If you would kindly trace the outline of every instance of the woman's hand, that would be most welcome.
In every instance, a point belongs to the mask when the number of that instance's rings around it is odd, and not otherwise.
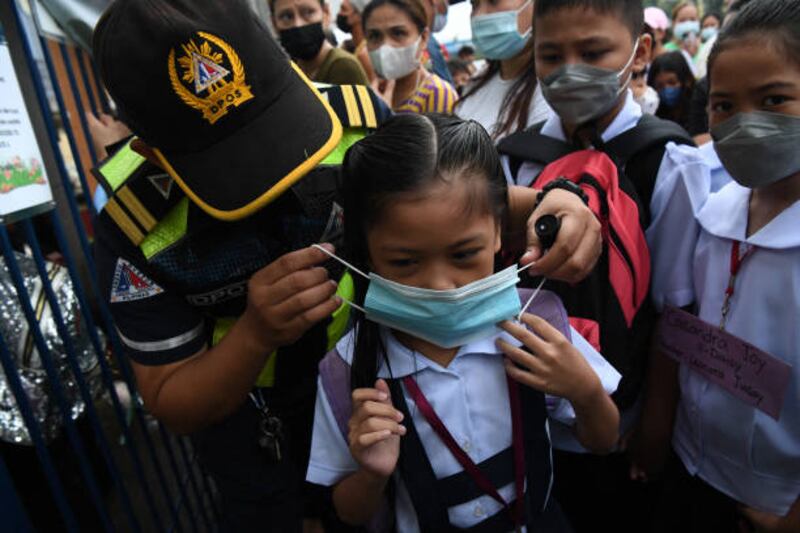
[[[350,419],[348,440],[351,454],[364,471],[385,480],[394,472],[399,455],[400,437],[406,433],[406,428],[400,424],[403,419],[403,414],[392,406],[391,397],[388,386],[384,380],[380,379],[376,381],[374,389],[357,389],[352,393],[353,407],[353,414]]]

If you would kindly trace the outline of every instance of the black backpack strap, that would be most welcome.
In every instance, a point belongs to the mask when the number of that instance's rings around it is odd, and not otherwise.
[[[605,144],[604,151],[611,156],[634,186],[642,204],[643,212],[643,220],[644,224],[649,224],[649,206],[655,184],[664,154],[667,143],[673,142],[677,144],[695,146],[694,141],[686,130],[674,122],[658,118],[645,113],[635,127],[621,134]]]
[[[644,114],[635,127],[617,136],[605,144],[605,151],[616,157],[618,164],[624,166],[631,158],[644,151],[657,147],[663,147],[669,142],[694,146],[694,141],[687,131],[676,123],[647,114]]]
[[[500,154],[508,157],[511,174],[515,178],[520,168],[525,161],[529,161],[541,164],[543,167],[552,162],[557,160],[574,151],[573,147],[567,143],[542,134],[541,130],[545,123],[540,122],[523,131],[517,132],[506,137],[499,142],[497,147]]]
[[[420,529],[422,533],[443,533],[451,530],[447,508],[437,487],[437,479],[412,420],[411,414],[404,396],[400,380],[389,380],[388,384],[390,389],[393,405],[403,413],[407,433],[400,441],[400,451],[398,467],[402,479],[406,486],[417,516]]]

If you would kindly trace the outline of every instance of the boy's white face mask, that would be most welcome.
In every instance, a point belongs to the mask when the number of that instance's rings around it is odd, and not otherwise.
[[[581,126],[599,118],[613,108],[621,93],[627,88],[631,78],[631,74],[621,83],[623,75],[633,62],[638,48],[639,40],[637,38],[630,57],[624,66],[618,71],[595,67],[582,63],[564,65],[540,82],[544,98],[564,123],[574,126]]]

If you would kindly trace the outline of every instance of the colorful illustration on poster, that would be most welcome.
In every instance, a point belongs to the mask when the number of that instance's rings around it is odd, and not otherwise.
[[[0,39],[0,223],[40,212],[52,206],[53,198],[34,130],[11,58],[11,54],[7,43]]]

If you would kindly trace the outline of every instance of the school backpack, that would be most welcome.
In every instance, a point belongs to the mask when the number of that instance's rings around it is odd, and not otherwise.
[[[692,137],[678,124],[645,113],[635,126],[596,148],[609,155],[621,171],[634,187],[642,204],[642,217],[645,224],[649,224],[649,206],[658,173],[667,143],[672,142],[681,145],[695,145]],[[541,122],[523,131],[508,136],[498,144],[499,153],[508,156],[511,173],[515,176],[524,161],[537,162],[543,167],[579,149],[573,145],[540,133],[545,123]]]
[[[394,406],[406,415],[408,433],[402,439],[397,471],[408,489],[422,533],[431,533],[465,531],[450,526],[447,511],[449,507],[465,503],[483,494],[465,471],[440,479],[436,479],[413,423],[398,380],[388,379]],[[551,452],[545,398],[540,391],[520,385],[519,388],[524,426],[524,439],[526,455],[526,512],[528,531],[549,531],[544,525],[553,518],[549,513],[554,508],[549,505],[552,476]],[[352,414],[351,368],[335,348],[323,358],[319,365],[319,381],[342,437],[348,439],[348,422]],[[571,341],[570,325],[566,310],[558,296],[544,289],[538,293],[528,311],[541,317]],[[513,448],[509,448],[478,465],[497,487],[513,481]],[[368,533],[386,533],[394,530],[393,499],[392,495],[394,488],[391,484],[377,513],[362,530]],[[504,512],[500,512],[466,531],[490,532],[512,530],[513,526]],[[533,293],[531,289],[518,289],[521,303],[525,304]]]

